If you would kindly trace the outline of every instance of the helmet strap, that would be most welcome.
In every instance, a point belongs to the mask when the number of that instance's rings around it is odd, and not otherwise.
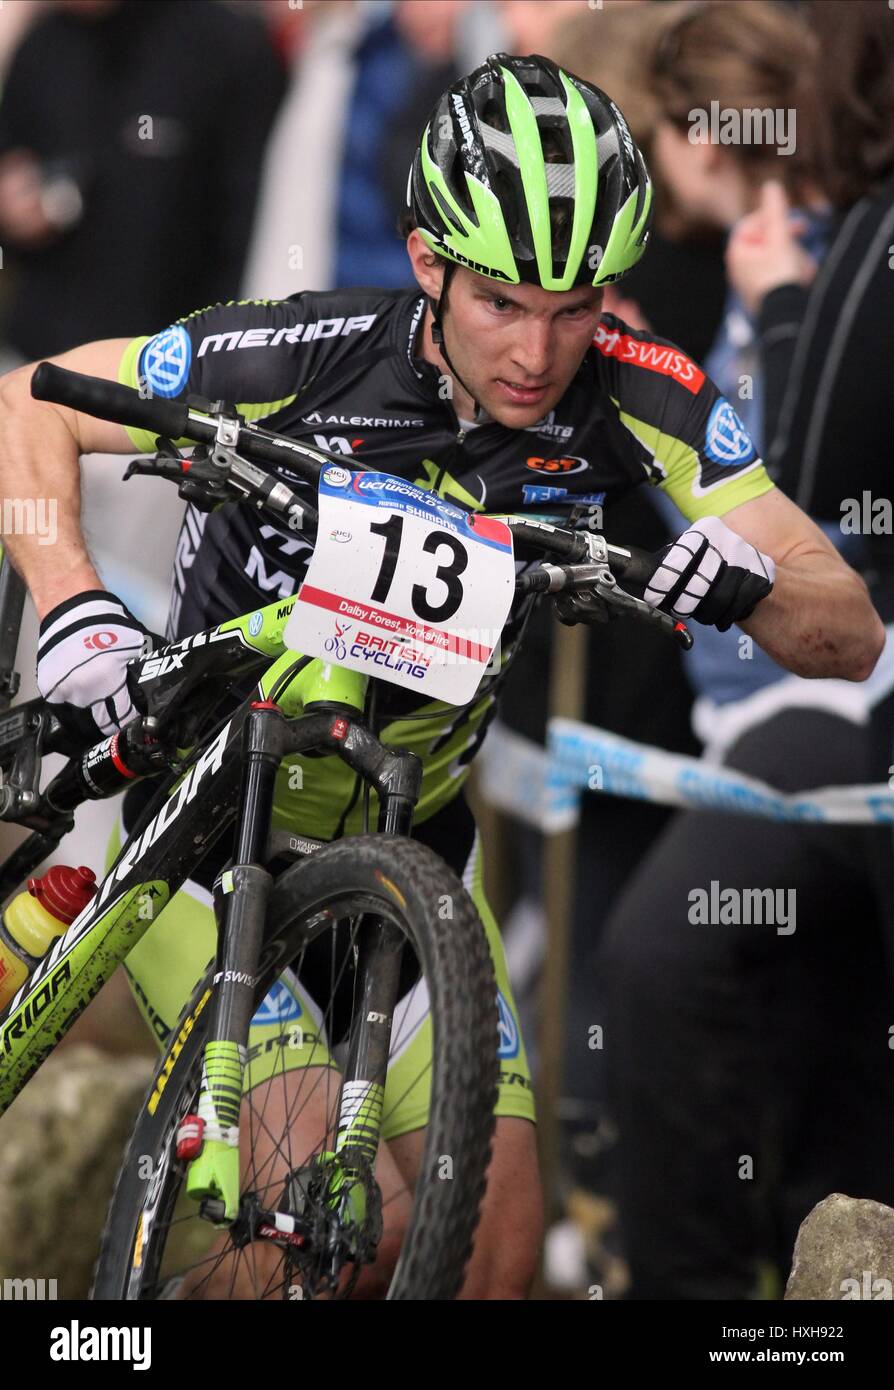
[[[429,296],[429,303],[432,313],[431,335],[433,343],[437,346],[452,374],[473,401],[474,417],[476,423],[481,411],[481,406],[456,370],[450,359],[444,337],[444,317],[447,306],[447,294],[449,282],[455,269],[455,262],[445,260],[445,267],[440,294],[437,303]]]

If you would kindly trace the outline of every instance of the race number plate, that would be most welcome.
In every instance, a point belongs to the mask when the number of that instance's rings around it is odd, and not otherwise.
[[[474,697],[508,615],[514,594],[515,572],[511,534],[504,522],[486,517],[476,517],[425,490],[386,473],[350,471],[334,464],[324,471],[319,485],[319,538],[283,637],[294,650],[397,684],[451,704],[464,705]]]

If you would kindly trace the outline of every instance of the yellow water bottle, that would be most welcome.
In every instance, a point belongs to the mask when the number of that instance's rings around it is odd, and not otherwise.
[[[0,921],[0,1015],[29,977],[40,960],[89,902],[96,892],[95,875],[91,868],[55,865],[41,878],[30,878],[25,888],[10,901]]]

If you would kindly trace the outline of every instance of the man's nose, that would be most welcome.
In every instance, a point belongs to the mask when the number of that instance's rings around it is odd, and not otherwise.
[[[519,369],[529,378],[540,378],[547,375],[551,364],[553,349],[553,325],[549,322],[532,321],[523,328],[519,338],[513,349],[512,360],[515,367]]]

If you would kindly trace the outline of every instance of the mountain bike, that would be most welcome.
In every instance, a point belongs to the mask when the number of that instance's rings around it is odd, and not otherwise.
[[[10,706],[17,684],[12,668],[23,586],[5,565],[0,586],[0,817],[32,832],[0,867],[0,899],[5,900],[69,834],[77,805],[117,794],[139,778],[154,778],[156,790],[88,905],[57,940],[0,1016],[0,1115],[221,837],[232,835],[233,856],[214,881],[217,951],[168,1035],[121,1166],[97,1262],[92,1298],[117,1300],[220,1295],[265,1298],[340,1298],[359,1293],[374,1266],[389,1215],[377,1174],[386,1080],[402,1001],[423,979],[429,995],[433,1045],[425,1146],[396,1261],[383,1290],[392,1299],[454,1298],[470,1255],[490,1156],[498,1075],[496,985],[483,925],[462,882],[433,851],[412,837],[423,766],[411,748],[387,746],[377,734],[374,699],[379,682],[426,683],[448,695],[433,708],[475,700],[488,644],[456,637],[455,619],[485,601],[468,577],[490,565],[487,592],[509,605],[517,593],[555,595],[568,622],[635,616],[690,646],[687,628],[618,586],[617,574],[643,582],[649,571],[644,553],[544,519],[476,517],[393,476],[346,469],[344,458],[247,423],[222,402],[160,400],[43,362],[33,374],[32,395],[154,433],[157,453],[131,462],[127,470],[174,480],[182,497],[206,511],[232,501],[255,507],[279,527],[317,535],[310,570],[298,593],[174,642],[154,637],[128,671],[138,717],[110,738],[80,749],[42,698]],[[274,784],[283,763],[336,759],[357,777],[366,805],[363,832],[327,843],[273,824]],[[310,1062],[285,1110],[270,1103],[278,1082],[247,1088],[250,1021],[287,969],[300,982],[310,961],[325,985],[319,1016],[294,1024],[294,1009],[284,1009],[272,1046],[309,1048]],[[397,584],[413,536],[436,568],[432,584]],[[322,1131],[293,1148],[303,1111],[320,1085],[327,1092]],[[319,587],[318,550],[345,580],[335,609]],[[42,757],[63,751],[65,767],[41,790]],[[295,612],[308,594],[301,630],[317,653],[291,646]],[[354,568],[335,556],[340,531],[349,534]],[[516,550],[550,556],[520,564]]]

